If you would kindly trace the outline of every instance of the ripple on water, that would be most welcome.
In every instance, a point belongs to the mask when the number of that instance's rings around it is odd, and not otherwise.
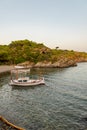
[[[86,78],[87,72],[87,63],[83,64],[79,64],[78,67],[74,67],[62,69],[55,68],[53,69],[51,68],[47,69],[41,68],[43,69],[32,69],[31,73],[34,75],[35,73],[39,72],[44,74],[46,85],[39,86],[35,87],[30,87],[22,88],[24,87],[18,88],[19,87],[14,88],[8,85],[9,79],[10,81],[10,76],[9,74],[1,76],[0,79],[1,84],[0,85],[0,111],[1,115],[5,116],[10,121],[15,124],[25,128],[27,130],[78,130],[85,130],[87,127],[86,114],[87,116],[87,82]]]

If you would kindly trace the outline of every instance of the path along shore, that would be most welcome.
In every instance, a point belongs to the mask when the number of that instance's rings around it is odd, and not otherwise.
[[[8,72],[15,67],[11,65],[1,65],[0,68],[0,73]]]

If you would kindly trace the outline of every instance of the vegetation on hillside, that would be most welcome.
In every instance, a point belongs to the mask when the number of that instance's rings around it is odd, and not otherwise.
[[[42,43],[37,43],[32,41],[26,40],[19,40],[17,41],[13,41],[8,45],[0,45],[0,64],[16,64],[21,63],[27,61],[34,62],[34,63],[46,61],[50,62],[51,61],[53,63],[61,59],[67,58],[67,59],[79,61],[83,59],[84,62],[84,59],[87,59],[87,53],[83,52],[76,52],[72,50],[71,51],[67,50],[62,50],[58,48],[52,49],[51,49],[47,47]]]

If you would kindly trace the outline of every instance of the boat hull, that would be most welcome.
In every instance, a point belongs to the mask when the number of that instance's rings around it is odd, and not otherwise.
[[[44,79],[40,80],[30,80],[26,82],[19,82],[16,80],[11,80],[11,83],[10,81],[9,85],[14,86],[23,86],[24,87],[31,86],[44,85],[45,84]]]

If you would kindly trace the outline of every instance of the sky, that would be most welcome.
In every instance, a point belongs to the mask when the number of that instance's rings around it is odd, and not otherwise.
[[[22,40],[26,39],[34,41],[38,43],[43,43],[50,48],[56,48],[57,46],[61,49],[73,50],[78,51],[83,51],[87,52],[87,0],[0,0],[0,45],[9,44],[12,42],[10,41]]]

